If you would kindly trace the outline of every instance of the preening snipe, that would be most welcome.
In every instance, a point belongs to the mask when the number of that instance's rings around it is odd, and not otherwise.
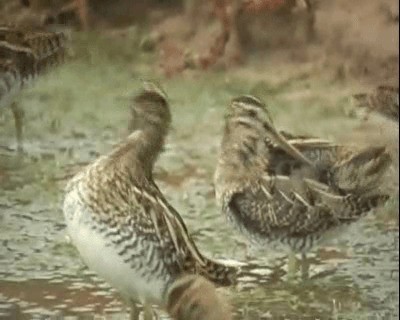
[[[321,139],[294,135],[276,130],[265,104],[255,97],[249,96],[241,96],[233,100],[227,109],[224,130],[218,162],[215,174],[216,198],[221,210],[234,225],[253,242],[266,248],[283,244],[293,252],[301,252],[303,255],[327,235],[341,227],[357,220],[369,211],[386,201],[388,197],[381,189],[383,176],[392,161],[384,147],[373,147],[358,151]],[[290,255],[289,264],[290,270],[293,263],[293,255]],[[304,265],[303,272],[307,275],[307,269]]]

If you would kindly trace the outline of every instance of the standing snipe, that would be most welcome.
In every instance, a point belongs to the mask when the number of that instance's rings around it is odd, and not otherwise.
[[[399,88],[391,86],[378,86],[374,92],[368,93],[362,93],[354,95],[353,97],[355,100],[358,107],[366,108],[368,113],[374,111],[386,117],[387,118],[396,122],[399,122]]]
[[[65,50],[65,35],[60,32],[50,32],[26,30],[9,26],[0,26],[0,108],[5,107],[10,105],[14,116],[18,149],[22,151],[22,130],[23,112],[14,101],[15,96],[25,87],[31,83],[33,79],[47,70],[63,61]]]
[[[264,245],[285,244],[294,252],[304,253],[330,232],[341,226],[357,220],[364,214],[387,199],[379,190],[383,175],[391,161],[384,148],[376,147],[367,149],[358,153],[323,140],[291,135],[276,130],[265,106],[260,100],[250,96],[242,96],[233,100],[229,107],[225,121],[225,126],[218,163],[215,174],[216,197],[218,204],[231,222],[254,243]],[[289,268],[292,272],[294,255],[290,254]],[[305,275],[307,270],[303,268]]]
[[[132,133],[110,153],[99,158],[72,178],[67,185],[63,208],[71,241],[77,248],[86,264],[117,289],[131,301],[141,301],[146,307],[146,318],[149,312],[149,304],[153,303],[166,307],[166,292],[180,276],[187,274],[199,274],[220,285],[230,285],[235,281],[236,269],[215,262],[202,255],[189,235],[185,225],[179,214],[167,201],[153,180],[152,173],[154,164],[163,147],[171,122],[171,116],[166,97],[160,88],[151,83],[146,83],[144,90],[134,98],[132,109],[134,119],[131,125]]]

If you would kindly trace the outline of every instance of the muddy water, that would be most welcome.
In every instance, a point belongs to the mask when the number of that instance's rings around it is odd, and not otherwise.
[[[60,206],[63,186],[67,178],[83,164],[112,148],[113,144],[126,134],[129,97],[134,91],[138,78],[151,76],[150,66],[151,57],[137,55],[128,61],[113,61],[101,55],[95,46],[79,59],[75,58],[68,64],[45,77],[32,89],[25,92],[19,100],[26,113],[26,154],[21,157],[15,154],[14,131],[11,112],[2,109],[0,125],[0,319],[128,319],[128,314],[123,302],[116,292],[83,265],[76,251],[68,242]],[[333,240],[328,246],[310,252],[308,258],[312,264],[308,281],[288,282],[286,278],[287,254],[249,248],[250,259],[245,257],[246,243],[227,224],[214,205],[212,177],[219,141],[224,106],[231,96],[251,92],[263,95],[265,83],[252,83],[251,79],[245,82],[228,74],[213,73],[188,80],[162,80],[171,99],[174,124],[166,149],[156,168],[156,178],[167,197],[182,215],[200,248],[211,256],[246,261],[245,274],[236,288],[223,289],[220,293],[228,296],[234,307],[237,319],[398,319],[398,221],[396,211],[397,204],[393,199],[383,208],[369,215]],[[322,119],[319,108],[323,101],[300,100],[296,102],[283,98],[303,89],[303,83],[292,83],[287,86],[289,92],[272,90],[272,111],[279,121],[294,130],[335,137],[336,131],[326,129],[326,121],[340,123],[340,130],[350,130],[357,125],[357,119],[348,119],[339,111],[329,110],[329,119]],[[298,109],[307,105],[307,121],[315,127],[311,132],[309,125],[298,122]],[[333,83],[317,83],[322,91]],[[339,106],[344,101],[339,98],[330,104]]]

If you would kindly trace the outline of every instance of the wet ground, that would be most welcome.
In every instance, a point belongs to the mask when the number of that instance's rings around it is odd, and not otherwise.
[[[222,289],[220,293],[228,296],[234,307],[238,319],[398,319],[398,196],[394,196],[385,206],[367,216],[325,247],[317,249],[307,256],[312,264],[309,281],[288,282],[286,278],[286,255],[265,250],[251,250],[251,260],[245,258],[245,241],[232,230],[215,206],[212,177],[218,149],[225,105],[235,95],[250,93],[258,95],[269,104],[278,126],[297,133],[306,133],[342,141],[353,140],[366,145],[379,130],[380,141],[392,147],[399,139],[396,126],[380,118],[372,118],[365,126],[358,117],[349,117],[347,110],[351,108],[347,97],[355,90],[329,74],[321,74],[320,70],[309,63],[299,64],[297,68],[264,66],[262,76],[256,60],[253,67],[229,72],[218,71],[189,74],[182,78],[160,80],[170,98],[174,124],[166,148],[156,168],[156,178],[167,197],[182,215],[200,248],[211,256],[248,262],[245,275],[236,288]],[[25,111],[25,156],[16,156],[13,120],[10,110],[1,110],[0,131],[0,319],[126,319],[128,314],[118,294],[82,264],[76,250],[67,242],[61,209],[62,189],[66,179],[82,165],[108,150],[126,134],[129,99],[139,85],[139,78],[154,78],[151,66],[153,59],[152,55],[139,52],[124,41],[116,49],[110,40],[81,35],[74,40],[74,55],[66,65],[45,76],[31,89],[24,92],[18,100]],[[388,179],[387,184],[396,187],[397,182]]]

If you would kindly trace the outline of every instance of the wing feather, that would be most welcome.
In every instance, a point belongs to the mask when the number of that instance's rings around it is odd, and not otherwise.
[[[157,236],[160,241],[165,241],[166,234],[161,234],[159,225],[166,225],[168,236],[173,242],[176,252],[181,253],[185,251],[183,247],[187,247],[191,254],[201,266],[205,266],[205,261],[203,257],[192,240],[184,223],[181,217],[175,209],[169,204],[156,186],[154,185],[141,192],[145,197],[154,204],[154,209],[150,211],[151,213],[151,217]],[[134,189],[138,192],[140,190]]]

